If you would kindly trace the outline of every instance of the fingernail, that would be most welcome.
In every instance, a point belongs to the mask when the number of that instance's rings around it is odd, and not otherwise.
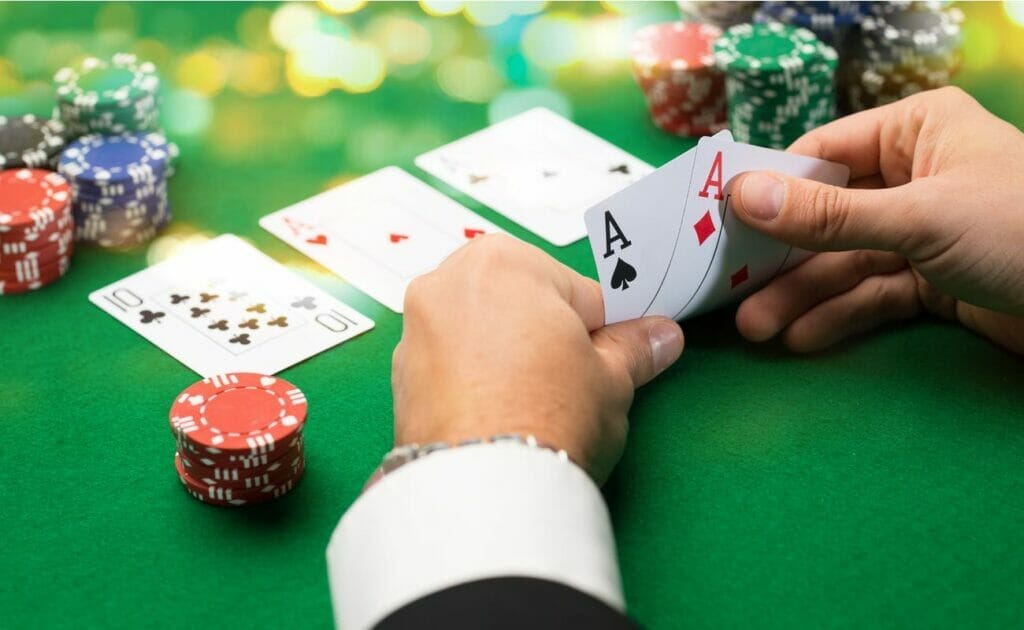
[[[783,182],[773,176],[761,173],[753,173],[746,176],[742,182],[741,196],[742,206],[748,215],[756,219],[768,221],[774,219],[780,211],[783,201],[785,190]]]
[[[667,368],[678,359],[682,352],[684,343],[682,331],[677,324],[662,321],[655,324],[649,329],[649,339],[655,371],[659,373]]]

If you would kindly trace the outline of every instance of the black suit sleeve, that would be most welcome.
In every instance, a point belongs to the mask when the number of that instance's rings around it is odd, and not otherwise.
[[[409,604],[392,613],[376,626],[377,630],[419,630],[423,629],[468,630],[517,630],[521,629],[538,630],[576,628],[591,630],[620,630],[637,628],[628,618],[600,600],[560,583],[535,578],[513,577],[501,577],[465,583],[433,593]]]

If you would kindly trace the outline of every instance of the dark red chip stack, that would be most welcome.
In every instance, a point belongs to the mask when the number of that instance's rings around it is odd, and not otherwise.
[[[39,289],[57,281],[68,271],[73,250],[74,221],[72,216],[70,187],[64,178],[56,173],[39,169],[8,169],[0,172],[0,295],[23,293]]]
[[[714,134],[727,127],[727,112],[724,74],[716,68],[711,45],[723,33],[717,26],[699,22],[672,22],[646,26],[635,33],[631,48],[632,63],[635,77],[644,93],[653,120],[658,127],[672,134],[683,136],[701,136]]]
[[[251,373],[232,373],[210,377],[194,384],[178,395],[170,411],[170,426],[177,440],[175,466],[179,479],[190,495],[204,502],[222,506],[241,506],[265,502],[284,495],[293,489],[305,471],[304,442],[302,433],[307,413],[306,397],[298,388],[281,378]]]

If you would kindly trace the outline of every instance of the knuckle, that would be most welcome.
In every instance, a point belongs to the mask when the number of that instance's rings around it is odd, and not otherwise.
[[[825,185],[813,186],[804,203],[805,211],[809,214],[808,222],[811,233],[816,242],[825,243],[831,242],[842,230],[847,218],[849,210],[849,204],[845,195],[838,188]]]
[[[403,310],[406,315],[422,312],[426,307],[429,302],[430,285],[432,275],[438,272],[432,272],[427,274],[416,277],[407,286],[404,298],[404,306]]]
[[[875,274],[875,253],[869,250],[856,250],[849,253],[850,265],[856,277],[864,278]]]

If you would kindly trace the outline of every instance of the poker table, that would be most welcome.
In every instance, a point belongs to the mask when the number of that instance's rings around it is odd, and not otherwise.
[[[393,163],[432,183],[498,225],[584,274],[597,277],[586,240],[558,249],[413,167],[414,155],[489,124],[487,104],[451,98],[428,74],[391,80],[368,92],[301,95],[283,85],[260,94],[210,89],[197,113],[206,127],[178,124],[182,157],[169,191],[176,216],[170,235],[237,233],[377,322],[373,331],[282,372],[309,396],[306,476],[296,491],[270,504],[237,510],[207,506],[186,495],[176,477],[167,413],[173,397],[198,376],[89,303],[87,293],[141,269],[154,253],[146,248],[123,253],[81,247],[65,280],[32,294],[0,298],[2,536],[0,606],[6,627],[329,627],[332,619],[324,553],[330,534],[391,442],[390,359],[403,319],[258,228],[257,218],[344,180]],[[630,615],[648,627],[1014,626],[1024,610],[1024,361],[953,324],[927,319],[889,327],[818,355],[794,356],[775,344],[751,345],[737,334],[730,308],[684,324],[688,347],[679,363],[636,395],[625,456],[604,489],[614,524]],[[210,4],[198,9],[171,4],[121,7],[0,4],[0,70],[35,45],[46,59],[119,44],[156,53],[166,85],[197,80],[181,69],[180,58],[199,48],[240,44],[250,6]],[[653,128],[625,64],[603,73],[563,70],[553,80],[577,123],[657,166],[691,146],[694,140],[667,136]],[[989,109],[1019,125],[1024,122],[1024,89],[1012,64],[968,65],[956,80]],[[359,27],[384,10],[448,22],[462,35],[475,30],[460,17],[428,18],[413,6],[371,7],[343,19]],[[966,6],[967,20],[1009,30],[997,4]],[[584,19],[602,7],[569,5],[559,9]],[[103,35],[121,23],[129,35]],[[10,86],[0,93],[0,104],[10,104]],[[24,85],[36,71],[25,61]]]

